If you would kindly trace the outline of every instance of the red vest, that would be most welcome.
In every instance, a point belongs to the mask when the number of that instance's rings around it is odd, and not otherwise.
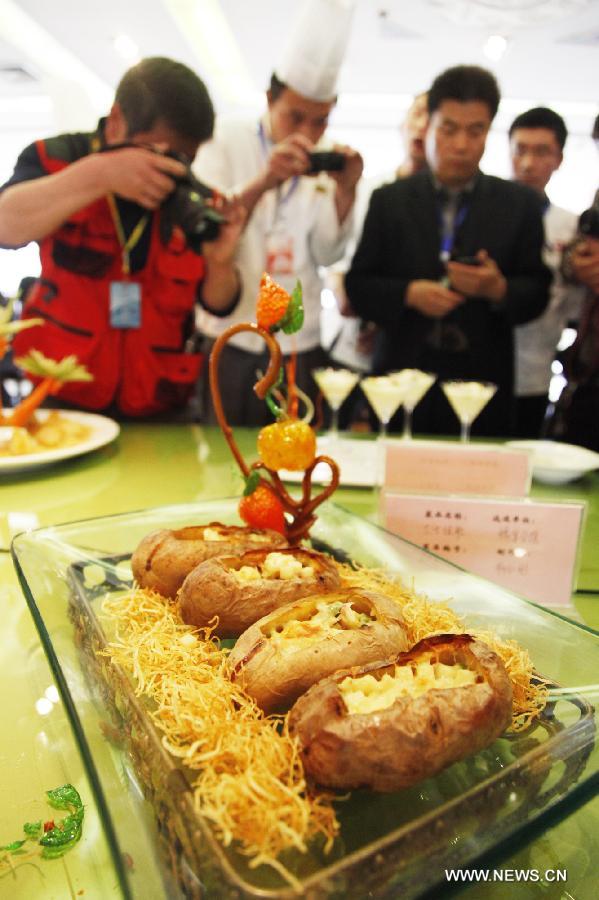
[[[74,353],[95,377],[92,383],[66,383],[58,396],[85,409],[102,409],[114,402],[124,414],[135,416],[149,415],[183,405],[191,392],[200,372],[202,361],[201,354],[185,352],[184,343],[192,325],[197,287],[204,274],[204,259],[188,248],[182,230],[175,228],[167,246],[160,241],[159,214],[152,214],[150,244],[144,269],[127,276],[123,274],[121,249],[107,200],[102,198],[74,214],[54,233],[40,242],[42,276],[26,296],[22,318],[42,317],[44,324],[16,334],[13,343],[15,358],[34,348],[57,360]],[[128,280],[141,285],[141,327],[137,329],[116,329],[110,326],[109,297],[111,282]],[[49,157],[44,142],[39,140],[37,147],[42,164],[49,174],[63,170],[69,163]]]

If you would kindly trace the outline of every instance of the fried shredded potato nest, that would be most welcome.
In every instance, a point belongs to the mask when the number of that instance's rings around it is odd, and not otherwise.
[[[150,716],[163,734],[163,746],[198,774],[193,784],[195,809],[213,823],[217,837],[226,847],[235,842],[253,869],[263,863],[274,868],[298,891],[302,886],[277,858],[283,850],[294,848],[304,853],[310,840],[320,833],[329,850],[340,828],[332,805],[333,795],[307,786],[297,743],[288,733],[286,717],[266,716],[248,696],[226,676],[227,649],[222,649],[210,628],[198,629],[183,623],[173,602],[152,591],[135,587],[124,594],[103,600],[102,615],[111,621],[116,636],[103,653],[133,676],[136,694],[151,697],[155,704]],[[434,633],[464,633],[467,629],[458,615],[445,603],[433,602],[380,571],[337,563],[343,585],[382,593],[398,603],[405,621],[409,646]],[[524,731],[541,712],[547,703],[548,686],[534,674],[529,654],[513,641],[502,641],[491,633],[467,630],[485,642],[502,658],[513,686],[513,732]]]
[[[199,630],[181,623],[172,604],[158,593],[136,588],[116,598],[104,600],[102,612],[115,624],[116,638],[104,653],[134,676],[136,694],[151,697],[156,705],[150,716],[163,734],[163,746],[199,774],[194,783],[194,802],[198,812],[213,822],[217,836],[225,846],[238,841],[240,851],[249,857],[252,869],[264,863],[273,867],[297,889],[300,882],[276,859],[283,850],[293,847],[305,853],[308,842],[319,833],[325,838],[325,850],[331,847],[339,826],[332,805],[332,795],[307,788],[297,742],[288,735],[286,720],[265,716],[255,703],[230,681],[225,672],[226,650],[221,649],[209,629]]]

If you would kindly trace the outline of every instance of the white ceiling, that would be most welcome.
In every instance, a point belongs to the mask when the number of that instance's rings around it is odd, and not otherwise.
[[[569,125],[585,130],[595,114],[599,99],[599,0],[377,0],[357,0],[350,44],[341,74],[339,115],[380,125],[414,93],[424,89],[439,71],[460,61],[485,65],[495,71],[511,111],[529,102],[553,104],[569,115]],[[95,0],[0,0],[0,68],[21,67],[34,78],[15,79],[14,72],[0,78],[0,99],[48,92],[48,78],[57,80],[74,102],[83,96],[82,91],[95,88],[96,105],[104,104],[128,64],[114,52],[113,38],[123,32],[136,42],[142,55],[168,55],[186,62],[204,77],[220,110],[260,103],[260,95],[283,49],[299,2],[291,0]],[[483,55],[483,42],[493,32],[508,39],[508,49],[500,62],[492,63]],[[50,37],[54,51],[68,51],[62,72],[59,55],[46,53],[38,41]]]

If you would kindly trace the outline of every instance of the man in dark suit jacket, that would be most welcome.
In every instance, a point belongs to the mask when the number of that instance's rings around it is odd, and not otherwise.
[[[492,381],[499,386],[496,394],[473,428],[478,434],[497,435],[508,434],[513,398],[513,327],[540,316],[547,303],[551,275],[542,262],[543,229],[541,207],[532,189],[480,173],[478,166],[499,100],[498,85],[489,71],[472,66],[457,66],[436,77],[428,96],[430,120],[425,141],[428,169],[383,187],[373,193],[362,236],[346,280],[346,289],[356,313],[381,325],[382,337],[375,362],[377,372],[409,367],[433,372],[440,378]],[[450,433],[458,431],[458,422],[439,386],[435,384],[415,412],[415,428],[428,433]]]

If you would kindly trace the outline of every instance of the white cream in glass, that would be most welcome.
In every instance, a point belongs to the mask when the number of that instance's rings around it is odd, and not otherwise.
[[[372,376],[362,379],[360,385],[379,420],[381,437],[386,435],[388,423],[403,401],[404,397],[404,388],[389,376]]]
[[[329,433],[330,437],[338,437],[338,413],[341,406],[359,380],[359,375],[347,369],[321,368],[312,371],[313,376],[329,405],[332,411],[332,419]]]
[[[403,434],[404,438],[412,438],[412,414],[414,409],[437,379],[434,374],[415,369],[404,369],[399,371],[389,373],[389,377],[403,390],[404,424]]]
[[[487,382],[456,380],[443,381],[441,386],[453,410],[461,423],[461,440],[465,442],[470,439],[470,426],[497,391],[497,385]]]

